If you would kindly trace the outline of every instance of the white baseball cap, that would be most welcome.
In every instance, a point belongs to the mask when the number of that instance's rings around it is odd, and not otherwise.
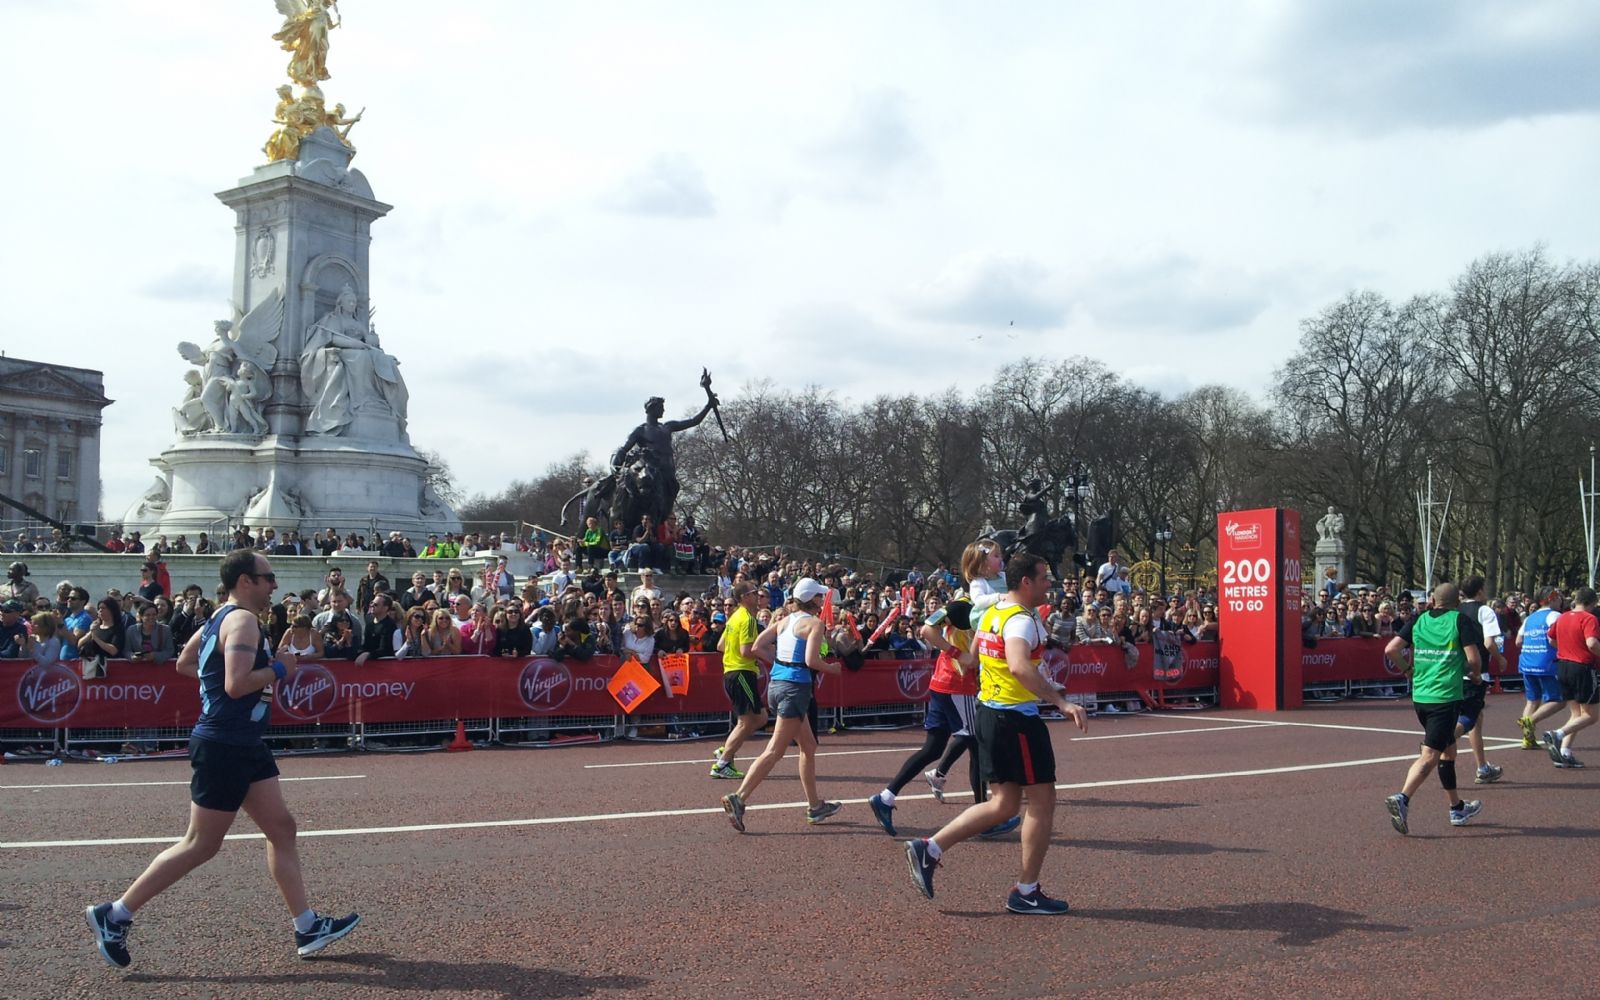
[[[828,593],[830,589],[813,578],[806,577],[798,581],[793,590],[793,597],[798,601],[805,603]]]

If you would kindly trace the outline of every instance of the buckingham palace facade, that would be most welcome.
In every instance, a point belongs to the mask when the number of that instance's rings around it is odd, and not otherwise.
[[[101,410],[113,402],[105,396],[103,374],[98,371],[0,356],[0,492],[61,521],[72,523],[97,522],[101,499],[100,462]],[[28,520],[19,510],[0,506],[0,524],[15,525]]]

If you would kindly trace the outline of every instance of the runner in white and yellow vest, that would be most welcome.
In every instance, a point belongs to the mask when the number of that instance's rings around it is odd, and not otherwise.
[[[1058,915],[1068,911],[1067,902],[1048,897],[1039,888],[1039,877],[1052,832],[1055,798],[1055,759],[1048,731],[1038,712],[1041,701],[1053,704],[1081,730],[1086,730],[1086,714],[1081,707],[1071,703],[1039,671],[1045,631],[1032,609],[1042,602],[1050,582],[1048,561],[1036,555],[1021,553],[1008,560],[1005,573],[1008,593],[978,618],[974,648],[962,661],[979,667],[980,691],[976,716],[977,742],[983,777],[989,784],[991,799],[973,805],[929,839],[908,841],[907,855],[914,883],[925,896],[933,898],[932,873],[944,851],[1023,811],[1021,876],[1009,894],[1006,909],[1026,915]]]

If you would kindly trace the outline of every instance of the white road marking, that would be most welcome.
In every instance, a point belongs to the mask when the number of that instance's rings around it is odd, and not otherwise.
[[[0,785],[0,790],[38,790],[80,788],[104,788],[170,786],[189,786],[191,781],[144,781],[93,783],[71,783],[12,785]],[[367,775],[357,775],[307,776],[303,777],[280,777],[280,781],[286,782],[330,781],[364,779]]]
[[[584,765],[585,769],[606,769],[695,764],[708,765],[713,762],[713,757],[709,755],[700,758],[683,760],[631,762]],[[823,757],[891,753],[908,753],[916,751],[919,747],[906,747],[844,751],[819,752],[814,756]],[[734,758],[737,760],[750,761],[757,759],[757,755]]]
[[[724,811],[719,807],[709,807],[500,820],[407,825],[402,826],[299,831],[299,837],[336,837],[562,825],[614,821],[718,815]],[[1058,784],[1057,790],[1095,789],[1273,775],[1397,763],[1415,759],[1415,753],[1391,756],[1269,768]],[[181,838],[172,836],[43,841],[0,842],[0,849],[15,850],[57,848],[171,844]],[[749,805],[749,811],[791,810],[808,808],[806,801]],[[261,833],[227,835],[226,841],[263,840]],[[932,794],[900,795],[902,800],[930,800]],[[970,796],[968,791],[946,793],[946,798]],[[848,804],[865,804],[866,798],[843,800]]]
[[[1165,735],[1233,731],[1253,729],[1271,728],[1263,724],[1250,724],[1200,728],[1185,730],[1164,730],[1152,732],[1131,733],[1090,737],[1071,737],[1069,742],[1081,742],[1151,737]]]

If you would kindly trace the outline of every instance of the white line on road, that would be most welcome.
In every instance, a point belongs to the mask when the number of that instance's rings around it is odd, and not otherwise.
[[[299,837],[336,837],[562,825],[599,822],[714,815],[722,813],[721,807],[710,807],[484,821],[406,825],[402,826],[300,831]],[[1225,772],[1216,772],[1058,784],[1058,790],[1094,789],[1262,776],[1396,763],[1416,759],[1414,754]],[[172,836],[44,841],[0,842],[0,849],[11,850],[58,848],[170,844],[180,839]],[[807,809],[809,803],[801,801],[750,805],[750,811]],[[232,841],[265,839],[261,833],[229,834],[225,839]],[[929,794],[898,796],[904,800],[926,800],[934,798]],[[969,791],[946,793],[946,799],[971,795]],[[847,804],[864,804],[867,799],[846,799]]]
[[[684,760],[630,762],[584,765],[585,769],[604,769],[696,764],[707,765],[713,761],[711,754],[700,758]],[[919,747],[905,747],[844,751],[819,752],[814,756],[823,757],[872,754],[914,752]],[[750,761],[756,759],[756,755],[735,758],[738,760]]]
[[[1143,738],[1164,735],[1184,735],[1192,733],[1223,732],[1253,729],[1272,728],[1265,725],[1254,723],[1250,724],[1215,727],[1197,728],[1185,730],[1165,730],[1150,732],[1131,733],[1090,737],[1071,737],[1069,742],[1080,742],[1137,738]]]
[[[0,790],[38,790],[80,788],[105,788],[191,785],[189,780],[181,781],[144,781],[93,783],[69,783],[14,785],[0,785]],[[279,781],[288,782],[328,781],[364,779],[367,775],[333,775],[327,776],[281,777]]]

